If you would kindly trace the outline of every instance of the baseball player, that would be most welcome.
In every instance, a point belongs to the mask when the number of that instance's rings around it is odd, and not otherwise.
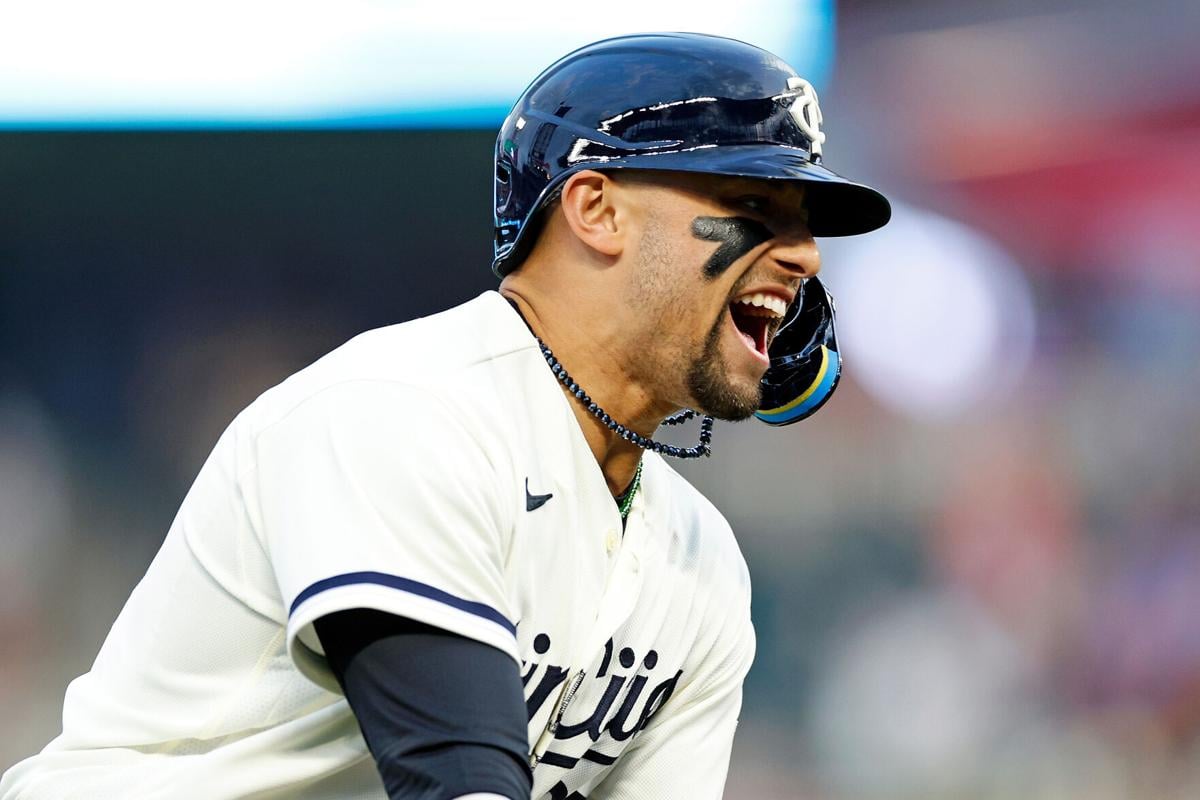
[[[710,453],[713,417],[787,424],[810,415],[831,395],[840,373],[831,301],[819,281],[815,237],[863,233],[885,224],[891,211],[882,195],[824,168],[820,109],[813,88],[777,57],[740,41],[690,34],[656,34],[607,39],[571,53],[544,71],[518,101],[498,135],[495,163],[495,269],[500,288],[437,315],[362,334],[256,399],[224,432],[188,493],[154,562],[119,615],[91,670],[67,688],[61,736],[0,780],[1,798],[244,798],[699,799],[720,797],[754,641],[747,569],[726,520],[668,464]],[[680,448],[655,439],[659,425],[699,417],[697,444]]]

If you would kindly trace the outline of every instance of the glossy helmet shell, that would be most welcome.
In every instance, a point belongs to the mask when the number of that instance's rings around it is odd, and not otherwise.
[[[834,301],[819,279],[813,276],[805,280],[800,293],[789,312],[789,316],[772,341],[769,352],[770,366],[762,378],[760,407],[755,413],[756,418],[771,426],[785,426],[807,418],[820,409],[833,393],[841,377],[842,363],[836,337]]]
[[[501,277],[518,265],[536,237],[540,211],[556,196],[557,189],[572,173],[585,169],[613,170],[624,169],[684,171],[805,182],[810,231],[815,236],[842,236],[868,232],[884,225],[890,217],[890,203],[876,190],[843,178],[820,164],[824,135],[815,92],[790,66],[769,52],[737,40],[691,33],[663,33],[622,36],[586,45],[555,62],[531,83],[505,120],[497,138],[495,158],[495,273]]]

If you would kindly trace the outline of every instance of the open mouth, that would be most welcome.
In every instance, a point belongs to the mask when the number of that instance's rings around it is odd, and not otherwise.
[[[754,293],[736,298],[729,306],[731,319],[735,329],[749,349],[767,360],[770,341],[787,311],[787,303],[782,299],[772,294]]]

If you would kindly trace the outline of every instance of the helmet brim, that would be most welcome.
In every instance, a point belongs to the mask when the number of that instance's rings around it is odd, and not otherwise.
[[[863,234],[882,228],[891,218],[891,205],[882,193],[868,186],[851,181],[812,161],[806,151],[773,144],[749,144],[745,145],[726,145],[614,159],[610,161],[579,165],[575,168],[604,170],[629,169],[691,172],[776,180],[794,180],[806,183],[806,204],[809,214],[809,229],[814,237],[836,237]]]

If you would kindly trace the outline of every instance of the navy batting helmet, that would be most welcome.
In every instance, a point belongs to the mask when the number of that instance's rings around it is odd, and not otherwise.
[[[541,214],[570,174],[586,169],[679,171],[804,182],[810,232],[817,237],[865,233],[883,226],[890,217],[890,204],[877,190],[841,177],[821,164],[825,135],[815,89],[780,58],[752,45],[721,37],[680,32],[620,36],[581,47],[550,66],[527,88],[501,126],[495,152],[495,273],[501,277],[517,267],[536,238]],[[817,279],[808,279],[771,346],[759,418],[775,426],[795,422],[813,413],[831,395],[840,374],[831,299]]]

